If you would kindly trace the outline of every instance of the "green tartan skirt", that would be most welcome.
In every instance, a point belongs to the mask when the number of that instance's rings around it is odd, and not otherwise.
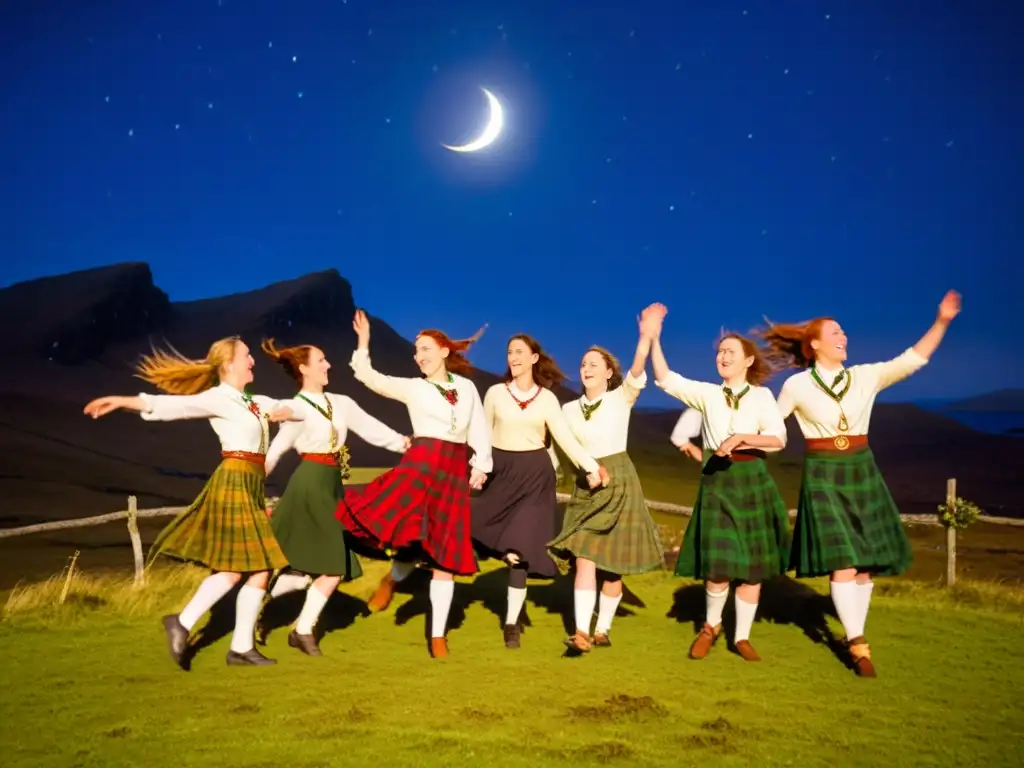
[[[636,574],[663,568],[664,550],[657,528],[647,508],[639,478],[634,466],[627,453],[623,452],[597,460],[608,471],[610,478],[609,486],[590,489],[584,477],[579,477],[565,512],[561,533],[547,545],[560,568],[564,572],[575,558],[590,560],[601,570],[614,574]]]
[[[849,568],[855,568],[884,576],[901,574],[908,569],[912,560],[912,550],[897,508],[877,467],[872,451],[866,447],[842,452],[808,453],[805,459],[791,562],[799,577],[814,577]]]
[[[363,576],[358,557],[347,548],[343,528],[335,516],[338,505],[344,498],[344,487],[339,467],[303,460],[293,474],[272,515],[271,528],[292,569],[308,574],[341,576],[347,581]]]
[[[759,582],[784,573],[787,567],[789,543],[788,512],[763,458],[736,461],[706,453],[696,503],[681,546],[675,569],[676,575],[701,580]]]
[[[262,465],[236,458],[224,458],[211,476],[197,498],[188,509],[181,513],[159,534],[150,551],[150,563],[158,554],[203,565],[215,571],[243,573],[272,570],[286,566],[287,561],[273,534],[266,515],[264,489],[265,473]]]

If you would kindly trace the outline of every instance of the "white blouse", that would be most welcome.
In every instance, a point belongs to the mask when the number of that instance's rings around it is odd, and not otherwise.
[[[726,398],[725,385],[688,379],[671,371],[663,380],[656,382],[663,391],[701,412],[703,446],[705,450],[716,451],[727,438],[735,434],[758,434],[774,436],[782,441],[782,447],[761,449],[769,452],[781,450],[787,443],[787,433],[783,418],[773,395],[767,387],[752,385],[740,399],[736,408],[730,407]],[[740,394],[747,385],[743,384],[734,394]]]
[[[687,408],[681,415],[670,436],[670,440],[673,445],[679,448],[688,443],[701,434],[703,419],[701,412],[697,409],[693,408]]]
[[[512,384],[498,383],[489,388],[483,400],[484,409],[491,431],[493,447],[507,451],[527,451],[544,449],[547,432],[562,449],[573,463],[589,474],[599,472],[599,465],[586,451],[573,434],[564,416],[557,398],[551,390],[534,385],[530,392],[521,392]],[[529,402],[525,409],[519,404]]]
[[[314,393],[302,392],[288,403],[294,412],[303,414],[305,418],[300,422],[286,422],[280,427],[267,452],[266,473],[270,474],[284,454],[293,447],[300,454],[310,453],[319,454],[330,453],[332,445],[332,424],[335,432],[334,450],[339,450],[345,443],[349,429],[370,444],[401,454],[405,452],[405,438],[400,434],[361,409],[351,397],[333,393]],[[322,409],[323,414],[308,404],[303,398],[307,398]],[[326,417],[328,401],[331,405],[331,422]]]
[[[368,350],[357,350],[352,354],[351,365],[356,379],[378,394],[404,403],[408,409],[414,436],[467,444],[476,454],[470,460],[471,466],[484,473],[490,473],[492,469],[491,438],[479,393],[472,381],[464,377],[452,374],[453,382],[446,388],[457,390],[457,402],[453,407],[442,395],[435,384],[423,378],[394,377],[382,374],[372,367]]]
[[[591,401],[585,395],[564,405],[562,409],[571,430],[588,453],[596,459],[626,452],[630,419],[632,408],[647,382],[646,371],[635,379],[631,373],[627,373],[623,384]],[[591,407],[591,417],[588,421],[584,415],[583,406]]]
[[[170,421],[206,418],[220,440],[222,452],[232,452],[265,453],[269,443],[269,426],[267,415],[280,407],[291,407],[290,401],[281,401],[254,394],[251,399],[260,412],[258,416],[253,412],[240,391],[226,384],[222,384],[194,395],[155,395],[139,393],[145,409],[140,414],[145,421]],[[294,413],[293,419],[302,419],[304,414]]]
[[[867,435],[874,402],[881,391],[915,373],[928,363],[927,359],[917,353],[912,347],[895,358],[885,362],[856,365],[831,371],[818,367],[818,373],[823,382],[837,394],[843,391],[848,380],[851,385],[839,404],[814,381],[810,369],[792,375],[782,386],[778,402],[783,419],[793,413],[805,438],[833,438],[840,434],[853,435]],[[842,433],[839,429],[839,420],[845,414],[849,429]]]

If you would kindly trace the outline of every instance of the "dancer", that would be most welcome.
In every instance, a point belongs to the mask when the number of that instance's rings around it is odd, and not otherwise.
[[[696,503],[684,536],[675,568],[676,575],[703,580],[706,594],[706,619],[689,651],[691,659],[704,659],[722,632],[722,614],[732,581],[740,581],[734,595],[736,622],[732,645],[745,661],[761,660],[749,639],[758,606],[761,581],[786,572],[789,540],[787,509],[765,464],[765,453],[785,448],[787,431],[772,392],[762,385],[774,372],[760,349],[749,339],[734,333],[724,333],[718,343],[716,363],[721,385],[687,379],[669,369],[660,342],[660,334],[654,338],[651,361],[657,386],[703,414],[703,443],[706,456]],[[664,306],[656,304],[645,310],[663,318]]]
[[[356,379],[380,395],[403,402],[409,410],[414,435],[411,446],[397,466],[370,482],[362,492],[346,491],[346,503],[339,503],[336,516],[353,535],[376,548],[406,551],[397,561],[409,564],[408,551],[417,550],[434,572],[430,588],[431,614],[431,655],[435,658],[448,657],[446,626],[454,592],[454,574],[471,575],[477,571],[470,531],[470,488],[481,489],[492,467],[490,436],[479,394],[473,382],[464,376],[471,367],[463,354],[484,330],[469,340],[454,341],[438,330],[423,330],[415,340],[415,359],[423,378],[390,377],[374,370],[369,357],[370,322],[360,309],[352,322],[359,342],[351,362]],[[467,443],[476,455],[468,458]]]
[[[696,437],[700,436],[702,428],[702,416],[699,410],[692,408],[687,408],[682,413],[670,436],[670,442],[686,456],[698,462],[703,462],[703,454],[701,448],[697,447],[692,441]]]
[[[879,392],[917,372],[930,360],[961,307],[961,295],[951,290],[942,299],[933,325],[915,345],[890,361],[844,367],[847,356],[847,336],[836,320],[824,316],[799,325],[769,324],[762,334],[778,361],[803,370],[787,379],[779,395],[779,407],[784,418],[793,412],[805,438],[806,454],[790,565],[800,578],[830,574],[830,592],[838,617],[844,628],[850,661],[861,677],[876,677],[865,630],[873,586],[872,575],[889,576],[905,572],[911,563],[912,551],[898,510],[877,467],[867,439],[873,404]]]
[[[640,325],[640,336],[631,368],[623,380],[619,362],[604,348],[593,346],[583,355],[580,371],[584,392],[583,396],[562,406],[570,427],[587,451],[597,458],[610,477],[606,486],[593,489],[578,481],[565,512],[562,530],[548,545],[553,555],[563,561],[575,564],[574,607],[576,630],[564,643],[579,652],[588,652],[592,645],[610,646],[610,629],[622,595],[622,575],[642,573],[664,567],[664,551],[657,528],[648,511],[637,472],[626,451],[630,418],[633,406],[646,383],[645,367],[656,323],[649,321]],[[592,637],[590,631],[597,595],[598,572],[603,577],[597,621]]]
[[[246,575],[246,580],[237,597],[235,627],[226,661],[232,665],[267,665],[277,663],[254,648],[254,630],[271,571],[288,564],[271,530],[265,514],[264,469],[270,422],[303,420],[283,402],[245,392],[245,386],[252,382],[254,361],[247,346],[236,336],[215,341],[203,360],[190,360],[176,351],[155,351],[137,366],[137,376],[169,395],[106,396],[90,402],[83,411],[95,419],[119,409],[138,411],[146,422],[206,418],[221,442],[222,461],[207,482],[197,499],[165,528],[151,547],[150,562],[159,554],[204,565],[212,571],[180,614],[164,616],[163,622],[172,659],[181,667],[190,632],[201,617]]]
[[[508,342],[505,381],[488,389],[483,401],[486,423],[490,426],[493,451],[493,470],[481,494],[472,499],[473,538],[485,553],[501,559],[509,566],[504,642],[509,649],[520,648],[520,615],[526,596],[527,574],[537,578],[554,578],[559,572],[545,546],[557,534],[557,504],[555,471],[545,444],[549,434],[575,464],[583,470],[591,488],[602,484],[602,469],[573,436],[562,412],[558,399],[550,388],[564,381],[565,376],[536,340],[526,334],[517,334]]]
[[[335,518],[336,509],[344,498],[344,479],[348,474],[348,452],[345,441],[349,428],[370,444],[403,454],[409,443],[407,439],[365,412],[351,398],[325,391],[331,366],[321,349],[310,345],[278,348],[270,338],[262,343],[262,350],[302,387],[290,406],[305,417],[303,421],[285,424],[277,433],[267,454],[266,471],[269,476],[285,452],[294,447],[302,459],[271,516],[271,524],[276,538],[290,565],[290,571],[279,574],[270,592],[270,599],[310,586],[310,575],[317,575],[307,591],[303,608],[288,638],[289,645],[310,656],[322,655],[313,629],[328,600],[342,580],[354,580],[363,574],[357,556],[348,550],[342,527]],[[257,632],[258,642],[263,642],[266,634],[261,622]]]

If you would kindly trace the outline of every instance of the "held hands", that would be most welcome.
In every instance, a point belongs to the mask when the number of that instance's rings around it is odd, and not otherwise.
[[[475,490],[481,490],[487,478],[487,474],[475,468],[473,468],[470,474],[469,481],[470,487]]]
[[[356,311],[353,323],[353,328],[357,336],[357,349],[368,349],[370,337],[370,322],[365,312],[361,309]]]
[[[953,289],[946,293],[939,306],[937,317],[939,321],[947,323],[951,322],[961,311],[961,295]]]
[[[641,336],[652,340],[660,336],[664,319],[668,311],[664,304],[654,303],[645,308],[638,319],[639,329]]]
[[[590,488],[593,489],[608,485],[610,481],[610,476],[607,470],[604,466],[599,466],[598,472],[587,475],[587,480]]]
[[[686,456],[699,463],[703,461],[703,451],[691,442],[688,442],[683,445],[679,446],[679,450]]]
[[[403,439],[403,451],[407,451],[411,448],[412,444],[412,438],[406,435]]]
[[[109,396],[96,399],[88,403],[83,410],[84,414],[93,418],[97,419],[121,408],[122,406],[122,398],[117,396]]]
[[[290,407],[282,406],[275,409],[268,414],[267,417],[268,422],[273,423],[288,421],[293,418],[294,414]]]
[[[724,440],[716,451],[716,455],[723,456],[730,456],[733,451],[738,449],[744,443],[744,436],[735,434],[730,436],[725,441]]]

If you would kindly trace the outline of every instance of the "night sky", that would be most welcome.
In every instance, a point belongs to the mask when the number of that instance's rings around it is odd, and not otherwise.
[[[148,261],[158,284],[176,301],[236,292],[333,266],[352,282],[357,302],[410,338],[423,326],[467,336],[485,321],[491,327],[471,357],[484,369],[502,370],[506,337],[521,329],[537,336],[573,376],[585,346],[599,342],[628,358],[639,308],[658,299],[671,308],[664,336],[670,363],[684,375],[714,377],[712,341],[722,326],[745,331],[766,315],[781,322],[834,313],[850,335],[852,363],[900,353],[926,329],[946,288],[961,290],[966,308],[933,365],[889,394],[889,399],[967,395],[1016,384],[1024,375],[1019,332],[1024,316],[1012,263],[1024,249],[1021,138],[1024,134],[1024,59],[1019,42],[1022,12],[1006,2],[795,2],[628,2],[603,11],[600,3],[547,0],[536,2],[177,0],[173,2],[63,1],[5,4],[0,14],[2,284],[122,261]],[[495,91],[506,111],[507,127],[499,142],[473,156],[442,149],[475,136],[487,120],[483,86]],[[664,404],[659,392],[641,404]]]

